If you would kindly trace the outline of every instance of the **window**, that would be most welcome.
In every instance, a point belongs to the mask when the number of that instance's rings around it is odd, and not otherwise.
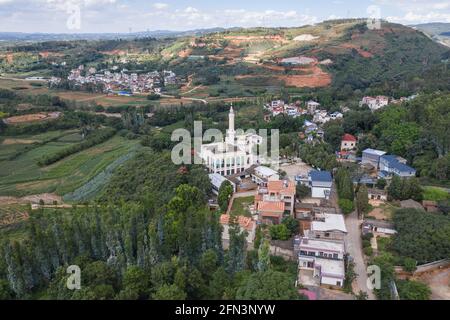
[[[334,253],[333,256],[334,259],[338,259],[338,254]]]
[[[325,237],[330,237],[330,233],[328,232],[326,232],[325,235]]]

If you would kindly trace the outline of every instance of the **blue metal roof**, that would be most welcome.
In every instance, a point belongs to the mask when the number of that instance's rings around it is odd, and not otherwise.
[[[381,158],[382,160],[387,162],[389,166],[390,167],[399,171],[400,172],[404,172],[406,173],[413,172],[417,171],[415,169],[403,163],[399,162],[397,156],[393,155],[383,155]]]
[[[312,181],[331,182],[332,182],[332,180],[331,173],[327,171],[320,171],[314,170],[310,172],[310,176]]]

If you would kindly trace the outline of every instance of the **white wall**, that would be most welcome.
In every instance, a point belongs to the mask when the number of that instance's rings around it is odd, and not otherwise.
[[[325,198],[325,190],[331,191],[331,189],[329,188],[316,187],[312,187],[312,197],[315,198]]]
[[[322,284],[335,286],[339,286],[342,287],[343,285],[343,279],[339,279],[330,277],[326,277],[324,275],[321,279]],[[336,283],[339,281],[340,281],[340,284]]]

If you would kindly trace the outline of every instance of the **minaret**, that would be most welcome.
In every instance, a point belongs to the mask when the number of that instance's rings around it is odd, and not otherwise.
[[[234,119],[235,121],[235,116],[232,104],[231,105],[229,115],[229,128],[227,131],[226,143],[227,142],[233,145],[235,142],[235,126]]]

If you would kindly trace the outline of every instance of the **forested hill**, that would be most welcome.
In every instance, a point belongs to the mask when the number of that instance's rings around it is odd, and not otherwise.
[[[449,57],[449,48],[433,40],[422,32],[411,27],[382,21],[380,29],[370,30],[365,20],[348,19],[322,22],[316,25],[293,28],[262,28],[218,30],[204,34],[193,33],[182,36],[165,38],[146,37],[94,40],[33,42],[23,42],[2,45],[0,49],[0,73],[32,72],[37,75],[66,76],[70,70],[81,64],[92,66],[100,70],[111,68],[117,65],[131,71],[142,72],[146,70],[169,69],[182,76],[192,75],[194,83],[209,87],[218,84],[226,85],[229,89],[233,84],[268,89],[275,87],[287,87],[291,90],[328,89],[334,98],[341,99],[352,95],[356,89],[368,94],[382,94],[400,96],[422,90],[434,91],[448,89],[449,72],[445,63]],[[314,59],[309,64],[285,66],[281,58],[304,57]],[[64,61],[65,67],[57,66]]]

